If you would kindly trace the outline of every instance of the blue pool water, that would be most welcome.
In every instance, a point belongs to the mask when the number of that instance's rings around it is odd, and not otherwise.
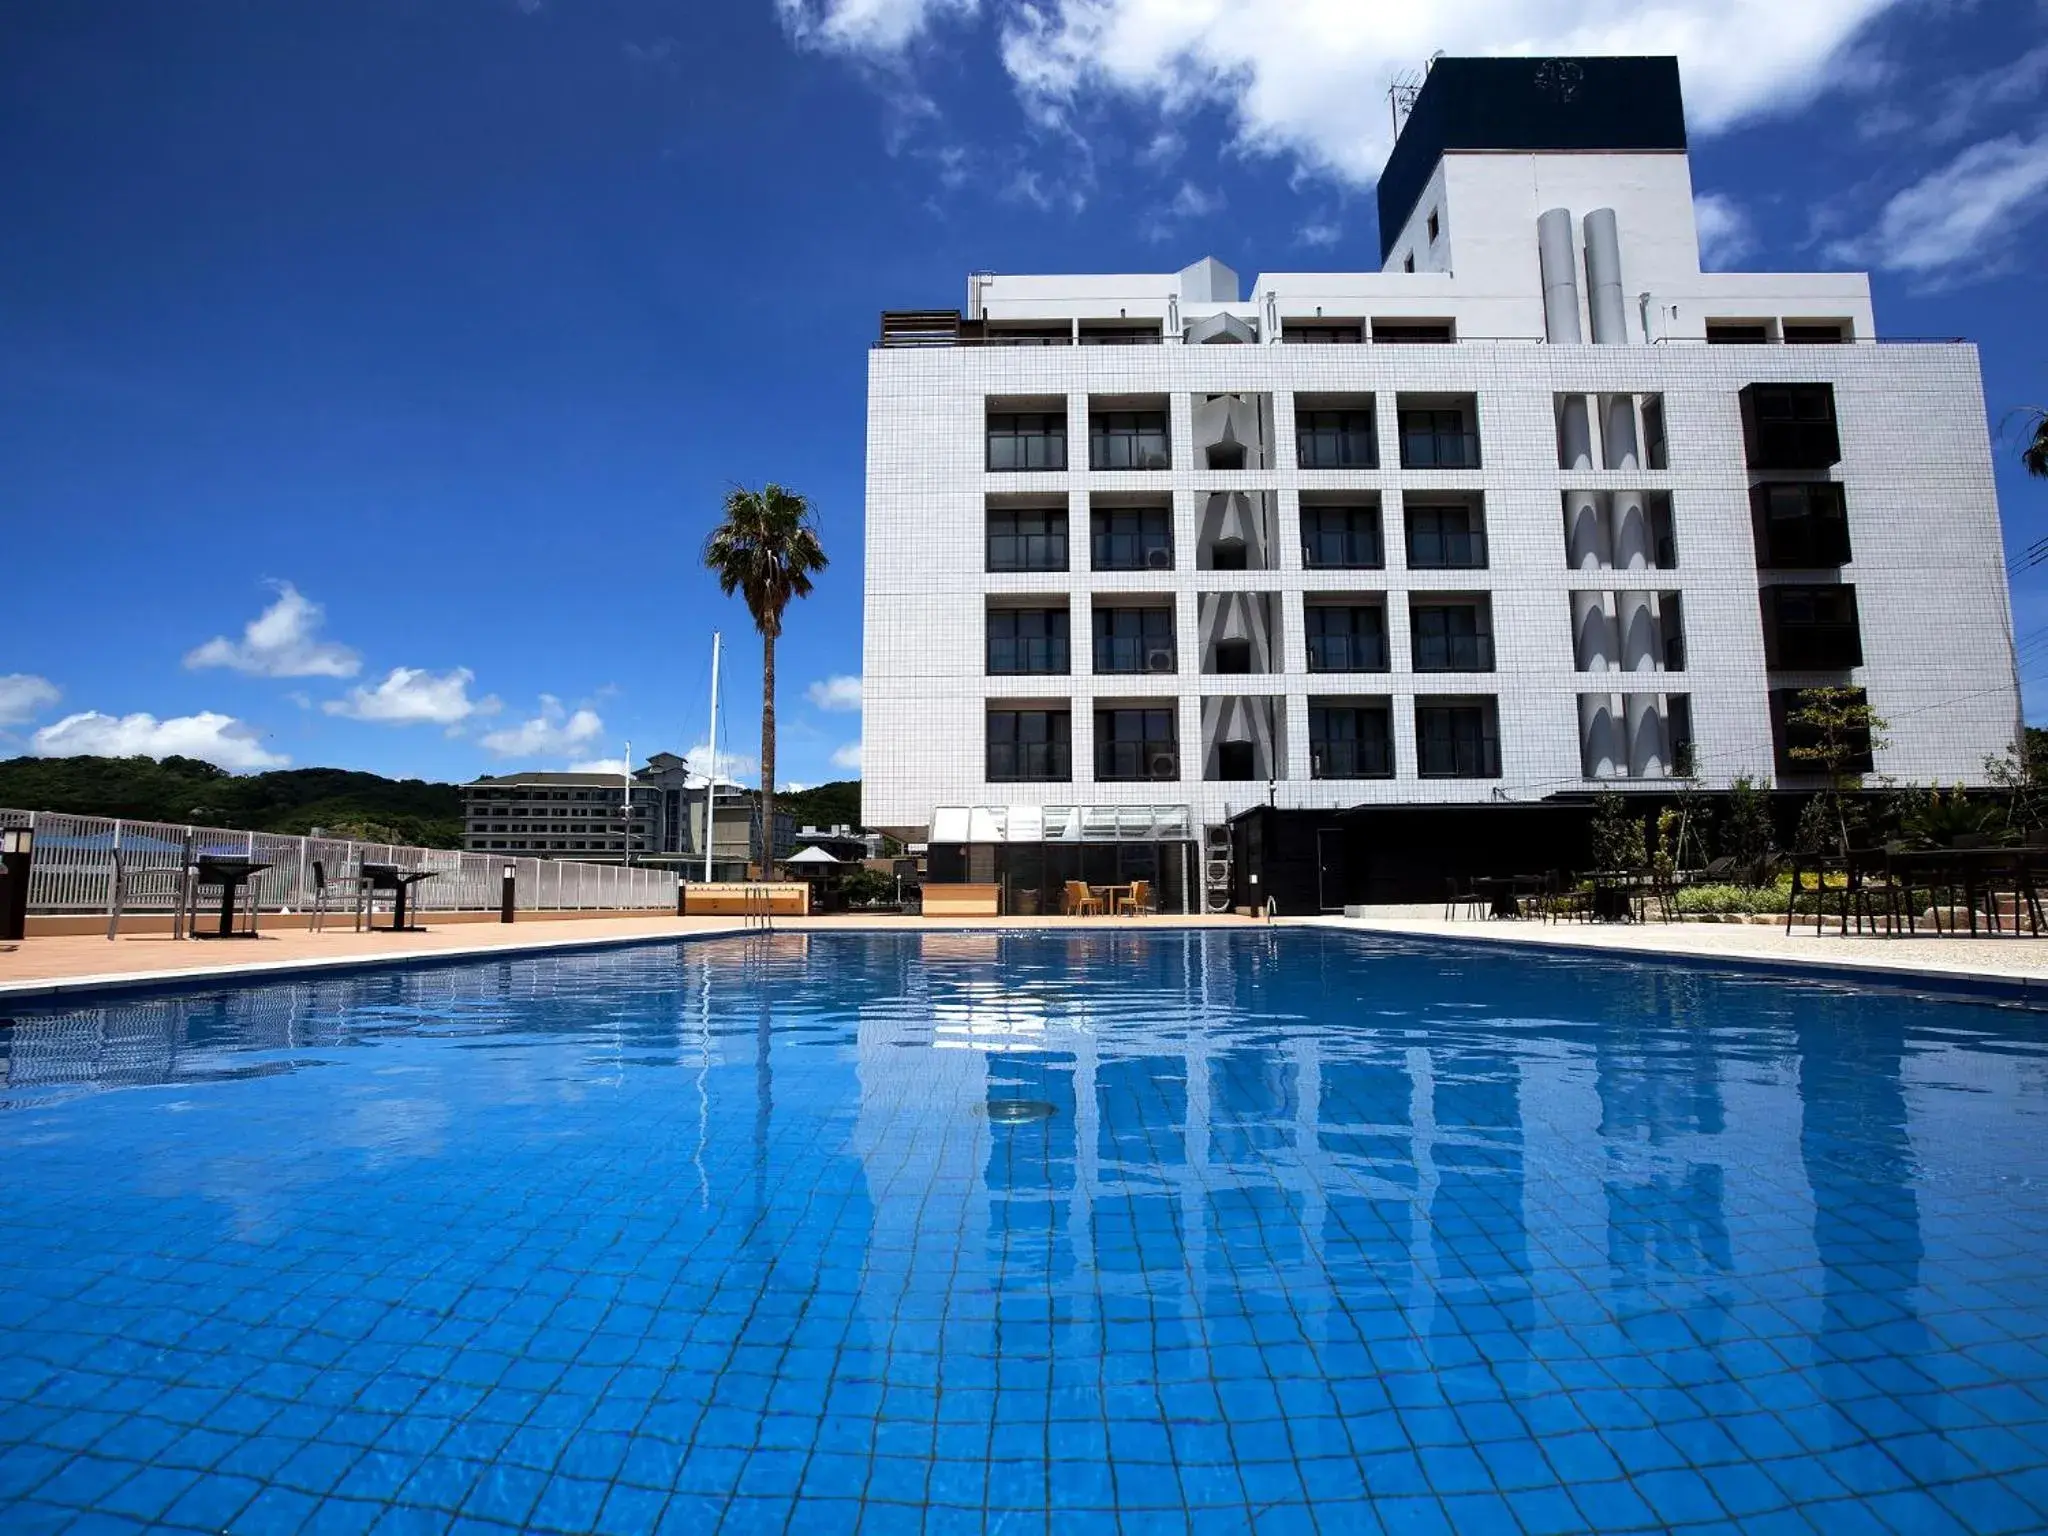
[[[649,947],[208,991],[21,1016],[0,1033],[0,1529],[1115,1532],[2025,1531],[2048,1526],[2048,1054],[2036,1014],[1833,986],[1290,931],[1266,934],[790,936]]]

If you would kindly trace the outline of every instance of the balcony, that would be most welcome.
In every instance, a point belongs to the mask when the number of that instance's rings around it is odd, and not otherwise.
[[[1311,499],[1313,493],[1304,493],[1300,512],[1303,567],[1310,569],[1383,569],[1384,555],[1379,507],[1372,503],[1320,503]]]
[[[1068,568],[1068,520],[1065,502],[1033,502],[992,497],[987,502],[985,560],[988,572],[1065,572]]]
[[[1402,396],[1398,417],[1402,468],[1421,470],[1475,470],[1481,467],[1480,443],[1477,427],[1476,402],[1472,396],[1432,397]]]
[[[1843,486],[1830,482],[1768,482],[1754,486],[1750,494],[1758,567],[1762,569],[1831,569],[1850,562],[1852,557]]]
[[[1090,469],[1097,472],[1156,471],[1171,469],[1171,450],[1167,415],[1162,401],[1154,407],[1125,409],[1091,399],[1089,418],[1090,448]]]
[[[1809,671],[1843,671],[1862,665],[1859,618],[1854,585],[1844,583],[1813,586],[1770,586],[1760,592],[1767,667],[1776,670]]]
[[[986,620],[986,671],[989,676],[1066,675],[1069,671],[1069,621],[1066,607],[1029,607],[1004,605],[990,608]]]
[[[1308,711],[1311,778],[1318,779],[1392,778],[1395,772],[1390,700],[1383,698],[1310,698]]]
[[[1071,714],[1067,708],[992,708],[987,713],[985,731],[986,754],[985,771],[988,782],[1069,782],[1071,778]]]
[[[1748,468],[1755,472],[1827,470],[1842,459],[1832,385],[1824,383],[1757,384],[1746,387],[1739,396]]]
[[[1494,653],[1490,619],[1490,600],[1482,595],[1446,598],[1418,594],[1411,597],[1410,622],[1413,671],[1424,673],[1466,672],[1481,673],[1494,671]]]
[[[1415,702],[1418,776],[1425,778],[1491,779],[1501,776],[1497,704],[1493,696],[1420,697]]]
[[[1339,404],[1326,408],[1298,407],[1296,419],[1297,465],[1302,470],[1375,470],[1378,466],[1376,424],[1370,396],[1365,396],[1350,404]]]
[[[1099,498],[1092,501],[1090,518],[1091,570],[1102,571],[1173,570],[1175,562],[1171,509],[1165,502],[1128,502]]]
[[[990,472],[1054,472],[1066,470],[1066,417],[1063,409],[1056,411],[991,411],[987,418],[986,441],[986,469]]]
[[[1102,782],[1170,781],[1181,778],[1176,727],[1176,707],[1148,705],[1098,707],[1095,716],[1095,778]]]
[[[1322,673],[1385,672],[1391,669],[1385,615],[1382,604],[1343,603],[1327,599],[1309,601],[1304,606],[1308,671]]]
[[[1412,570],[1486,569],[1488,558],[1483,502],[1477,494],[1455,500],[1422,502],[1404,498],[1407,566]]]
[[[1169,605],[1104,607],[1098,595],[1092,618],[1095,674],[1141,674],[1170,675],[1177,672],[1177,652],[1173,608]]]

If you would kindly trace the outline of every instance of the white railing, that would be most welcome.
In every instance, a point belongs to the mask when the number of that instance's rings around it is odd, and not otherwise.
[[[353,888],[344,885],[362,864],[386,864],[440,875],[414,886],[409,905],[418,912],[497,911],[504,868],[515,868],[516,905],[522,910],[675,910],[679,880],[674,872],[648,868],[533,859],[58,813],[0,809],[0,826],[29,826],[35,831],[28,911],[44,915],[104,914],[110,910],[117,861],[129,877],[126,911],[171,913],[178,900],[167,881],[136,882],[132,876],[144,870],[175,871],[202,855],[248,858],[272,866],[255,877],[258,903],[267,912],[311,910],[316,894],[316,863],[328,883],[328,910],[353,908]]]

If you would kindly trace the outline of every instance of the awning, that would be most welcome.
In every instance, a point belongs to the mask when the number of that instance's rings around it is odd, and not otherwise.
[[[1191,809],[1185,805],[1103,805],[1091,806],[1020,805],[934,808],[928,840],[934,844],[1008,844],[1182,841],[1194,836]]]

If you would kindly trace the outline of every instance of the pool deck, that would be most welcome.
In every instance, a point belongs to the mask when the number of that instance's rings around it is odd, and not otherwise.
[[[1447,920],[1410,909],[1357,918],[1324,917],[1287,920],[1296,925],[1469,944],[1555,949],[1649,959],[1661,958],[1909,983],[1923,982],[2048,1002],[2048,938],[1977,937],[1919,934],[1837,934],[1833,922],[1818,936],[1808,920],[1788,934],[1782,925],[1687,923],[1602,924],[1498,920]]]
[[[745,933],[741,919],[632,914],[606,920],[530,921],[508,925],[461,923],[407,934],[357,933],[344,926],[324,933],[279,932],[244,941],[179,941],[143,934],[112,941],[96,936],[36,937],[17,945],[0,944],[0,1001],[46,999],[72,993],[294,974],[432,959],[447,960],[626,944],[667,937],[718,937]],[[1931,983],[2048,1004],[2048,940],[1816,934],[1806,925],[1789,935],[1779,926],[1686,923],[1634,925],[1445,920],[1417,909],[1394,909],[1363,918],[1281,918],[1277,924],[1477,945],[1547,948],[1648,960],[1669,959],[1906,983]],[[856,931],[919,933],[1031,929],[1136,932],[1202,927],[1246,929],[1265,926],[1233,915],[1090,919],[1031,917],[936,919],[848,915],[776,920],[777,933]]]
[[[521,921],[510,925],[461,923],[401,934],[355,932],[345,920],[326,932],[278,931],[245,940],[174,940],[164,935],[32,937],[18,944],[0,942],[0,1004],[12,998],[44,998],[69,993],[209,980],[234,980],[427,959],[443,960],[633,943],[666,937],[719,937],[747,932],[743,919],[656,914],[597,919]],[[1250,920],[1232,916],[1123,917],[1082,920],[1058,917],[926,918],[855,915],[775,920],[776,932],[852,930],[891,932],[944,932],[1041,927],[1077,931],[1083,928],[1129,932],[1188,926],[1252,927]]]

